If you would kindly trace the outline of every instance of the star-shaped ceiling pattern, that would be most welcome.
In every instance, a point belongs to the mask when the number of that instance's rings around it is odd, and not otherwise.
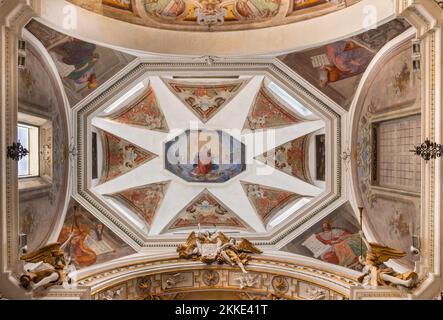
[[[323,189],[314,183],[310,175],[309,163],[314,160],[309,148],[311,134],[325,128],[325,123],[314,116],[305,117],[292,105],[270,90],[270,80],[261,76],[243,76],[236,80],[214,79],[206,81],[199,79],[166,79],[153,75],[145,81],[142,93],[134,94],[132,101],[122,103],[114,113],[107,114],[106,110],[91,120],[93,125],[102,135],[102,177],[92,184],[92,190],[104,199],[123,215],[142,222],[149,236],[171,233],[185,233],[199,226],[244,232],[268,232],[274,219],[286,216],[288,212],[295,214],[294,209],[300,199],[312,199],[322,193]],[[194,165],[184,165],[179,160],[176,173],[165,169],[168,142],[177,140],[184,135],[184,147],[177,148],[171,153],[176,156],[185,149]],[[234,143],[237,139],[243,147],[242,170],[225,179],[224,175],[229,175],[220,162],[225,157],[232,160],[237,151]],[[199,136],[206,132],[228,139],[228,152],[224,153],[209,143],[211,138]],[[214,174],[222,172],[222,183],[210,183]],[[199,137],[194,149],[189,137],[194,132]],[[183,179],[183,174],[199,178],[201,183]],[[205,150],[204,156],[209,156],[209,161],[203,162],[201,150]]]
[[[168,86],[185,105],[191,109],[204,124],[208,121],[218,112],[235,96],[246,81],[243,80],[237,81],[217,83],[199,82],[180,82],[168,80],[164,80]]]

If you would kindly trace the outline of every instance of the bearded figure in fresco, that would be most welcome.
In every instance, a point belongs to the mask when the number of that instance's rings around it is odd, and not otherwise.
[[[237,0],[235,6],[235,11],[242,17],[248,19],[253,19],[274,17],[278,12],[280,8],[281,0]]]
[[[320,256],[321,260],[334,264],[349,267],[358,263],[358,258],[361,254],[361,247],[360,239],[358,234],[354,234],[344,229],[332,227],[328,221],[324,221],[322,226],[323,230],[315,235],[316,239],[328,247]]]
[[[67,66],[66,70],[70,70],[71,71],[60,75],[80,85],[86,84],[89,89],[94,89],[98,86],[96,74],[95,66],[99,58],[99,54],[95,53],[97,45],[72,38],[68,38],[66,42],[58,45],[51,50],[56,56],[55,58],[58,64],[62,63]]]
[[[182,0],[145,0],[145,10],[152,15],[158,17],[171,18],[175,18],[179,16],[185,12],[186,7],[186,3]]]
[[[368,50],[359,46],[352,41],[347,41],[343,40],[326,46],[326,52],[330,65],[325,65],[320,68],[319,77],[319,84],[322,88],[326,87],[328,83],[342,80],[363,73],[374,56],[374,54]]]

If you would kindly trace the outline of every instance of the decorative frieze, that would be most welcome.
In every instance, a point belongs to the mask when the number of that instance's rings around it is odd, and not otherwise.
[[[345,295],[320,285],[284,275],[276,275],[265,272],[256,272],[246,274],[229,269],[201,269],[183,272],[170,272],[137,277],[101,290],[94,293],[91,299],[100,300],[153,300],[166,300],[179,298],[191,292],[215,292],[219,291],[234,292],[241,290],[244,295],[241,299],[267,299],[290,300],[296,299],[315,300],[336,300],[347,299]]]

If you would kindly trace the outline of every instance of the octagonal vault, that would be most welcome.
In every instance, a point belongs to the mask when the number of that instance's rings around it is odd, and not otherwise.
[[[278,249],[291,241],[297,233],[310,226],[312,217],[326,215],[331,205],[340,199],[341,193],[340,123],[341,119],[339,110],[317,98],[314,90],[306,90],[304,81],[296,74],[287,72],[287,68],[275,59],[263,59],[250,64],[235,60],[222,61],[212,65],[192,60],[187,64],[167,62],[150,62],[139,60],[111,80],[112,85],[102,87],[73,108],[73,119],[76,130],[75,141],[78,152],[73,197],[114,232],[138,251],[147,248],[173,248],[187,237],[187,233],[162,233],[167,224],[189,208],[203,208],[204,214],[208,211],[201,204],[192,202],[205,187],[218,202],[219,206],[236,214],[251,227],[240,232],[256,244]],[[312,116],[298,115],[305,120],[283,126],[273,122],[277,130],[275,147],[302,140],[311,131],[325,134],[326,159],[324,164],[326,169],[323,186],[318,187],[309,178],[305,181],[290,171],[280,168],[284,159],[277,158],[263,165],[275,168],[273,177],[259,177],[256,173],[262,151],[255,150],[244,137],[261,134],[259,129],[244,125],[248,116],[276,106],[286,104],[278,110],[278,115],[295,112],[293,105],[301,104],[311,111]],[[198,82],[202,74],[212,77],[210,83],[226,82],[226,75],[239,79],[251,79],[236,98],[236,102],[227,105],[208,122],[198,121],[198,117],[187,108],[182,96],[173,95],[164,80],[176,76],[186,77]],[[107,130],[155,156],[138,167],[110,181],[100,184],[93,177],[93,163],[91,155],[93,130]],[[145,88],[151,85],[163,113],[153,112],[157,116],[166,118],[169,130],[142,128],[136,124],[121,123],[109,118],[110,109],[124,93],[134,92],[141,82]],[[155,218],[146,223],[135,217],[134,207],[126,205],[129,201],[116,203],[106,196],[143,186],[149,200],[158,193],[151,194],[153,185],[167,181],[171,182],[163,200],[153,209],[152,202],[137,201],[137,207]],[[289,191],[311,199],[308,203],[299,201],[282,208],[269,205],[266,212],[259,211],[248,197],[255,195],[243,187],[248,184],[262,185],[263,194],[267,192],[268,197],[285,194]],[[176,160],[182,156],[178,141],[194,131],[206,130],[205,136],[193,143],[184,142],[181,147],[188,151],[186,166]],[[120,109],[150,106],[155,109],[150,100],[137,105],[137,95],[133,94],[133,99]],[[221,151],[216,147],[207,144],[208,135],[223,145],[223,137],[230,142],[229,147]],[[305,155],[315,155],[313,139],[307,139]],[[279,209],[273,221],[261,221],[274,207]],[[282,97],[270,87],[272,82],[287,93]],[[189,119],[182,116],[197,117],[198,129],[189,125]],[[313,162],[306,162],[305,170],[314,171]],[[198,159],[207,157],[210,161],[199,166]],[[242,138],[227,130],[240,129]],[[299,102],[280,102],[289,96]],[[268,101],[268,91],[272,91],[274,104]],[[255,96],[259,97],[260,108],[255,107]],[[205,145],[206,155],[198,152]],[[173,157],[168,163],[168,153]],[[227,163],[220,158],[230,158]],[[232,107],[242,105],[250,108]],[[237,141],[246,141],[244,145]],[[184,106],[178,110],[177,105]],[[179,134],[173,132],[178,129]]]

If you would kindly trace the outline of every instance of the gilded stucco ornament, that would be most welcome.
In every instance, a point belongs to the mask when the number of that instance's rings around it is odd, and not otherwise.
[[[217,285],[220,281],[220,276],[218,272],[214,270],[205,270],[202,275],[202,279],[205,285],[209,286],[213,286]]]
[[[361,237],[365,243],[365,244],[368,249],[365,257],[360,257],[360,261],[364,266],[362,271],[364,274],[358,280],[365,286],[375,288],[379,286],[385,286],[402,287],[410,289],[417,285],[418,275],[412,271],[401,273],[397,272],[391,268],[384,265],[384,263],[391,259],[399,259],[407,255],[403,251],[384,246],[374,243],[369,243],[365,238],[362,232],[360,232]]]
[[[280,293],[281,294],[286,293],[289,289],[289,285],[288,281],[285,277],[281,276],[274,276],[272,280],[272,286],[276,292]]]
[[[64,285],[67,278],[69,262],[66,261],[64,247],[70,242],[72,235],[62,244],[58,242],[49,244],[30,253],[22,255],[21,260],[25,261],[23,268],[23,273],[20,277],[20,283],[23,288],[35,290],[35,289],[40,288],[46,289],[55,285]]]
[[[196,259],[208,264],[211,264],[215,262],[228,264],[232,266],[239,266],[243,273],[248,273],[244,266],[246,265],[251,258],[249,254],[259,254],[263,252],[255,247],[249,240],[242,238],[239,242],[233,238],[227,237],[224,233],[217,231],[213,232],[207,231],[202,232],[199,224],[199,229],[197,233],[194,230],[188,237],[185,244],[180,245],[176,248],[180,258],[187,259]]]

